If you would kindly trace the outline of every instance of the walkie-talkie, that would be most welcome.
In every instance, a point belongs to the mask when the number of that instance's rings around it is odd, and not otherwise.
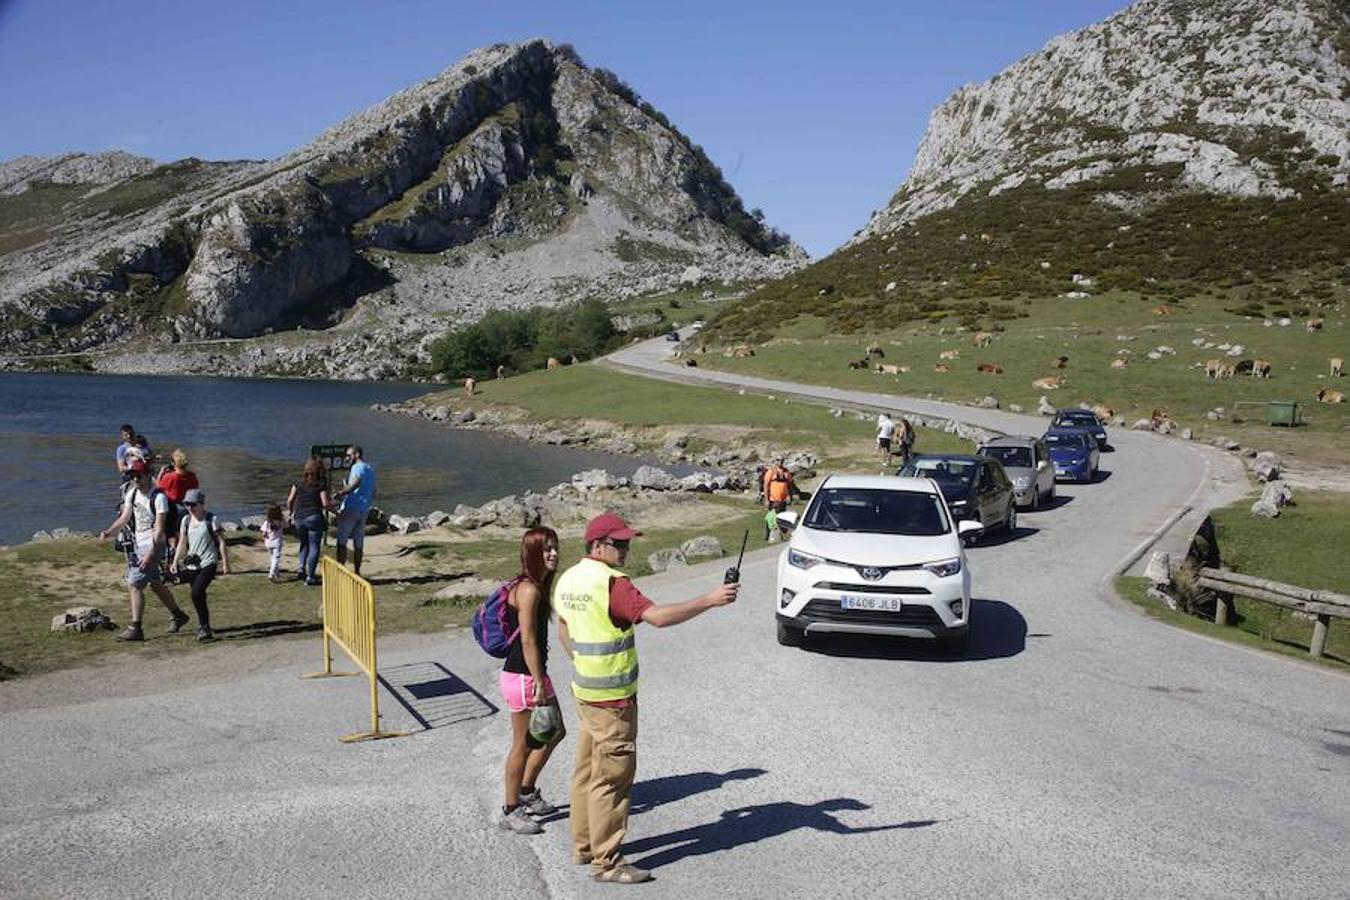
[[[749,530],[747,529],[744,533],[742,543],[736,565],[727,569],[724,578],[724,584],[735,584],[739,582],[740,572],[740,568],[743,558],[748,538]]]

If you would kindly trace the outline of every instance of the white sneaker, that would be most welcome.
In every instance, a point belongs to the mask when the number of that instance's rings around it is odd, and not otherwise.
[[[528,814],[536,816],[548,816],[557,813],[557,808],[543,799],[540,791],[537,787],[533,792],[527,793],[522,792],[519,796],[519,804]]]
[[[523,805],[517,807],[510,812],[503,814],[498,824],[501,829],[511,831],[517,834],[528,835],[540,834],[544,829],[528,815]]]

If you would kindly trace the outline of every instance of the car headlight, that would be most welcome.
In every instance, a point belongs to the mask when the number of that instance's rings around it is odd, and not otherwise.
[[[789,565],[800,569],[807,570],[824,561],[822,558],[795,550],[789,550],[788,559]]]
[[[1014,479],[1014,485],[1017,490],[1025,490],[1031,486],[1032,480],[1029,476],[1022,476]]]
[[[944,578],[952,576],[961,572],[961,561],[959,557],[925,564],[924,569],[938,577]]]

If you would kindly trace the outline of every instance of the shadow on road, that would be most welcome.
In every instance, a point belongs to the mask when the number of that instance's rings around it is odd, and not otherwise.
[[[1040,528],[1027,527],[1019,525],[1015,529],[1009,530],[1003,528],[981,535],[980,539],[974,544],[969,546],[969,549],[975,549],[999,546],[1027,538],[1039,532]]]
[[[678,801],[697,794],[718,789],[730,781],[753,779],[768,773],[763,768],[741,768],[722,773],[703,771],[650,779],[636,783],[632,789],[630,813],[644,812],[664,804]]]
[[[1112,475],[1112,471],[1108,470],[1098,469],[1092,479],[1089,483],[1094,484],[1103,482],[1109,479]]]
[[[915,820],[887,825],[854,827],[839,821],[832,813],[843,811],[860,811],[870,809],[869,805],[852,798],[836,798],[812,804],[786,802],[770,803],[725,811],[717,821],[629,842],[624,845],[625,853],[634,855],[650,851],[657,851],[634,862],[642,868],[656,869],[688,857],[701,856],[755,843],[800,829],[809,829],[841,835],[854,835],[929,827],[937,823],[934,819]]]
[[[1035,509],[1019,509],[1019,517],[1023,515],[1036,515],[1037,513],[1054,510],[1058,509],[1074,501],[1073,495],[1066,495],[1057,491],[1056,495],[1053,499],[1042,501],[1041,506]]]
[[[499,711],[495,705],[466,682],[438,662],[405,664],[381,669],[379,680],[398,702],[423,728],[427,730],[492,715]]]
[[[945,648],[940,641],[923,638],[902,638],[883,636],[840,634],[807,634],[801,647],[807,651],[830,656],[939,662],[943,663],[1000,659],[1017,655],[1025,649],[1028,625],[1021,613],[1013,606],[1002,601],[976,598],[972,600],[971,623],[964,648],[959,650]]]
[[[303,622],[296,620],[273,620],[212,629],[219,640],[241,640],[261,638],[290,634],[321,631],[323,626],[316,622]]]

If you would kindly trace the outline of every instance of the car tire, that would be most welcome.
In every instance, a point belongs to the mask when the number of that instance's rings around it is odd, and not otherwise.
[[[1042,493],[1037,485],[1033,485],[1033,495],[1030,507],[1031,511],[1036,511],[1040,509],[1042,500]]]
[[[1052,483],[1051,488],[1049,492],[1049,502],[1053,504],[1057,498],[1057,485]]]
[[[781,620],[776,621],[777,640],[780,645],[792,647],[799,647],[802,643],[804,636],[804,631],[786,624]]]
[[[1008,508],[1004,523],[1006,531],[1010,535],[1015,534],[1017,526],[1017,511],[1015,502],[1010,502]]]

